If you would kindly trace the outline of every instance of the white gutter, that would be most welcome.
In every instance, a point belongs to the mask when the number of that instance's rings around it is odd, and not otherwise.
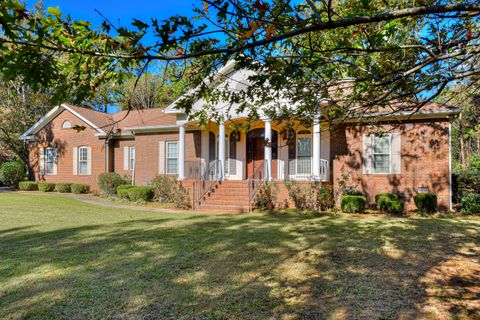
[[[450,206],[450,211],[453,211],[453,190],[452,171],[452,135],[451,137],[452,129],[452,125],[450,121],[449,123],[448,141],[449,145],[449,190]]]
[[[174,131],[178,130],[180,126],[178,125],[155,125],[153,126],[142,126],[128,127],[124,128],[124,130],[134,132],[132,133],[139,132],[163,132]]]

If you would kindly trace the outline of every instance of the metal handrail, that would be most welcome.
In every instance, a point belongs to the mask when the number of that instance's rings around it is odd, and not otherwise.
[[[249,210],[247,211],[251,212],[252,208],[252,201],[254,201],[255,197],[257,194],[259,190],[261,185],[265,184],[265,180],[262,176],[262,174],[264,169],[264,165],[269,165],[264,162],[264,163],[255,170],[252,177],[248,178],[248,202]]]
[[[209,163],[202,175],[200,175],[200,178],[193,182],[192,187],[192,208],[195,209],[200,204],[200,200],[220,181],[218,173],[219,165],[219,160],[214,160]]]

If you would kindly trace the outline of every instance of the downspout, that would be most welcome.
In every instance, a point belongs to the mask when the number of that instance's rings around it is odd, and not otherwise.
[[[131,185],[134,186],[135,184],[135,180],[136,162],[136,157],[137,159],[136,152],[136,145],[134,144],[135,151],[134,152],[134,162],[133,166],[132,171]],[[133,130],[132,133],[134,137],[134,141],[136,141],[135,137],[135,133]],[[130,147],[129,149],[129,158],[130,156]]]
[[[452,124],[450,119],[449,124],[449,189],[450,207],[450,211],[453,211],[453,195],[452,176],[452,147],[451,149],[452,143],[452,139],[451,135],[452,131]]]

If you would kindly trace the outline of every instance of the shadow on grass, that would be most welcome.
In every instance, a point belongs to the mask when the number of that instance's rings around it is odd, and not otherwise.
[[[273,318],[296,319],[381,319],[411,318],[437,312],[436,301],[429,293],[432,286],[445,284],[427,280],[430,274],[452,259],[468,258],[471,263],[478,262],[479,235],[480,226],[467,221],[438,219],[345,218],[335,217],[306,218],[293,216],[190,216],[182,218],[142,219],[40,232],[32,228],[19,228],[0,233],[0,255],[3,261],[0,267],[0,318],[127,318],[176,319],[258,319]],[[478,310],[466,304],[449,301],[452,305],[440,311],[450,316],[478,314]],[[478,286],[478,278],[471,278],[467,273],[444,280],[463,288]],[[466,298],[461,294],[454,301]]]

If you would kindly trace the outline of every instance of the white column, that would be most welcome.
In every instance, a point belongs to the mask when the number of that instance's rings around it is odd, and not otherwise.
[[[218,149],[219,167],[220,165],[219,172],[219,180],[222,181],[224,180],[225,160],[225,126],[223,122],[219,124],[219,144]]]
[[[320,163],[321,155],[320,151],[321,139],[321,135],[320,130],[321,132],[320,123],[320,115],[318,114],[314,116],[313,127],[313,137],[312,148],[313,154],[312,175],[315,180],[320,180]]]
[[[272,132],[271,123],[270,119],[266,119],[264,120],[265,128],[265,139],[267,143],[266,142],[265,149],[265,180],[269,181],[270,179],[271,181],[272,173],[272,169],[271,171],[272,165]]]
[[[179,136],[178,157],[178,179],[180,180],[184,180],[185,178],[185,129],[184,125],[180,125],[179,130]]]

